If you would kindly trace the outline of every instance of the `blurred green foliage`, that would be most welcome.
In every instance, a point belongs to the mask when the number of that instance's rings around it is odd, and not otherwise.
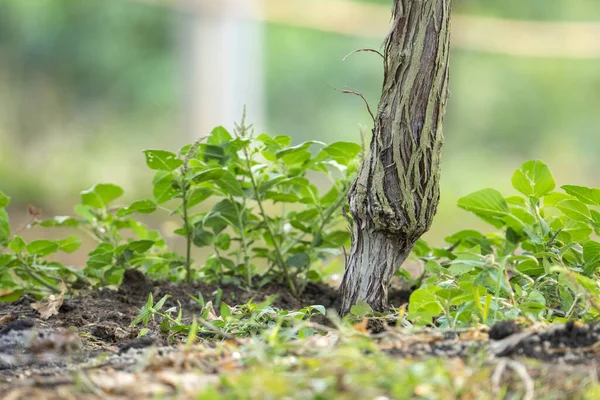
[[[96,2],[69,0],[40,1],[30,0],[3,0],[0,5],[0,189],[13,194],[14,204],[32,203],[65,211],[71,205],[61,203],[78,191],[99,181],[115,181],[133,188],[145,171],[128,166],[139,165],[142,148],[173,145],[174,138],[181,131],[182,73],[182,25],[189,16],[171,8],[119,0]],[[451,97],[444,127],[446,137],[442,181],[442,201],[433,231],[456,229],[466,222],[454,212],[455,199],[509,173],[514,165],[531,158],[543,158],[549,163],[558,179],[595,186],[600,180],[594,172],[599,166],[600,140],[595,140],[600,123],[600,60],[548,59],[486,54],[455,49],[451,56]],[[371,121],[360,98],[341,94],[332,88],[353,88],[364,94],[373,109],[377,104],[382,76],[381,60],[373,53],[356,53],[341,64],[341,59],[352,50],[365,47],[378,48],[382,41],[320,32],[278,25],[268,25],[265,50],[267,121],[262,130],[292,136],[296,142],[318,138],[325,141],[358,140],[361,124],[368,135]],[[455,0],[455,12],[524,20],[585,21],[600,20],[600,3],[589,0],[544,0],[491,2],[482,0]],[[390,0],[369,0],[387,5]]]

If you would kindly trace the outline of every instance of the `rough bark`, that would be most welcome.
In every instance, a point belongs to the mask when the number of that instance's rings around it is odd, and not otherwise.
[[[429,229],[438,205],[441,149],[443,142],[442,121],[448,96],[448,61],[451,0],[394,0],[393,15],[394,23],[385,43],[383,87],[369,150],[348,195],[353,223],[352,247],[347,262],[345,274],[340,289],[342,314],[347,314],[352,306],[362,299],[375,310],[382,311],[387,308],[387,292],[393,275],[408,256],[417,240]]]

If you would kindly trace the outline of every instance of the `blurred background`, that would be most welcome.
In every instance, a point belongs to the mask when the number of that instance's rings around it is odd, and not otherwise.
[[[161,148],[173,150],[209,133],[214,125],[233,126],[247,103],[249,118],[258,131],[291,135],[295,142],[313,139],[359,141],[361,128],[370,133],[371,120],[360,98],[335,92],[334,88],[352,88],[364,94],[372,109],[376,109],[382,78],[381,58],[373,53],[357,53],[342,61],[345,55],[359,48],[379,48],[390,26],[390,0],[101,0],[1,0],[0,5],[0,189],[13,198],[10,210],[15,225],[26,220],[28,203],[44,209],[44,216],[70,213],[79,198],[79,192],[103,181],[124,186],[128,200],[149,197],[152,174],[145,165],[142,149]],[[443,153],[442,198],[437,219],[427,238],[437,244],[452,231],[479,223],[455,206],[457,198],[472,191],[494,185],[509,195],[511,173],[525,160],[539,158],[548,163],[560,184],[600,185],[600,2],[596,0],[454,0],[451,65],[451,96],[444,125],[446,143]]]

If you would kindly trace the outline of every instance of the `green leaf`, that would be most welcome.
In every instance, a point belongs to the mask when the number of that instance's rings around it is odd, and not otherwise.
[[[276,158],[283,160],[285,164],[290,166],[303,163],[311,158],[311,154],[307,149],[313,144],[320,144],[324,145],[324,143],[317,141],[308,141],[295,146],[290,146],[280,150],[276,152]]]
[[[286,260],[286,265],[290,267],[303,268],[309,265],[310,263],[310,258],[306,253],[302,252],[301,253],[297,253],[293,255]]]
[[[189,209],[201,203],[213,194],[213,190],[206,188],[196,188],[188,192],[188,200],[187,205]]]
[[[220,316],[224,318],[225,319],[230,318],[232,314],[231,309],[225,302],[222,302],[220,308]]]
[[[121,209],[117,212],[117,216],[121,217],[126,216],[132,214],[136,212],[143,214],[150,214],[156,210],[156,205],[153,201],[149,200],[140,200],[134,202],[129,206]]]
[[[561,201],[570,199],[571,200],[575,199],[576,198],[570,195],[558,192],[553,192],[544,196],[543,203],[545,207],[554,207]]]
[[[575,196],[579,200],[584,203],[590,205],[600,206],[600,189],[584,187],[585,186],[565,185],[561,188],[570,195]]]
[[[585,262],[584,269],[584,275],[590,276],[597,270],[600,265],[600,243],[590,240],[583,244],[583,257]]]
[[[41,256],[46,256],[55,252],[59,250],[59,245],[57,242],[48,240],[35,240],[27,245],[27,251],[32,254],[35,254]]]
[[[81,192],[81,204],[100,209],[105,209],[110,202],[122,196],[124,192],[122,188],[113,184],[98,184],[87,190]]]
[[[19,236],[15,235],[11,241],[8,246],[14,253],[20,253],[24,250],[25,250],[27,245],[25,241]]]
[[[127,246],[129,250],[130,250],[137,253],[143,253],[150,249],[155,243],[155,241],[151,240],[139,240],[135,241],[129,242]]]
[[[10,231],[9,218],[7,213],[5,209],[1,208],[0,209],[0,245],[2,245],[8,241],[10,236]]]
[[[581,242],[588,240],[593,230],[585,223],[568,218],[562,230],[563,232],[567,232],[571,235],[574,240]]]
[[[162,150],[145,150],[144,152],[146,159],[146,163],[148,167],[154,170],[171,171],[175,170],[183,164],[183,161],[177,157],[177,155],[171,152]]]
[[[345,165],[354,160],[360,152],[362,150],[360,145],[352,142],[335,142],[322,149],[317,159],[319,159],[322,154],[327,155],[339,163]]]
[[[229,234],[227,233],[222,233],[217,236],[215,240],[215,244],[219,249],[224,250],[228,250],[230,246],[231,242],[231,238]]]
[[[208,246],[212,244],[214,239],[214,235],[210,232],[205,230],[199,225],[194,231],[192,236],[192,240],[193,244],[197,247],[201,247]]]
[[[57,242],[59,246],[59,250],[67,253],[71,253],[74,252],[80,248],[82,244],[82,240],[80,238],[73,236],[69,236],[69,237],[57,241]]]
[[[431,292],[429,288],[421,288],[413,292],[410,296],[408,310],[409,308],[409,318],[413,319],[423,319],[427,322],[431,322],[431,319],[440,315],[443,310],[441,306],[438,302],[435,294]]]
[[[0,208],[3,208],[9,205],[10,201],[10,198],[1,191],[0,192]]]
[[[563,200],[555,206],[564,213],[568,217],[574,220],[579,221],[586,222],[592,219],[590,212],[587,206],[581,202],[577,200]]]
[[[223,148],[216,145],[206,144],[201,144],[200,147],[201,151],[200,155],[204,162],[208,163],[213,160],[222,165],[226,162],[226,157],[225,152]]]
[[[458,206],[479,216],[486,217],[503,217],[510,212],[508,205],[500,192],[495,189],[488,188],[475,192],[463,197],[458,200]]]
[[[87,262],[86,263],[87,267],[93,269],[98,269],[108,265],[112,264],[114,253],[114,247],[107,243],[100,243],[93,251],[89,253]]]
[[[365,316],[373,313],[373,310],[370,305],[363,301],[364,300],[359,300],[356,305],[353,305],[350,310],[351,314],[361,318],[365,317]]]
[[[208,181],[214,181],[221,178],[227,171],[226,169],[218,167],[219,168],[211,168],[204,170],[197,173],[191,178],[194,182],[198,183]]]
[[[205,217],[204,226],[210,227],[219,231],[228,225],[230,225],[239,228],[240,226],[238,211],[242,209],[241,203],[233,202],[228,199],[224,199],[215,205]]]
[[[231,134],[222,126],[218,126],[213,129],[211,133],[207,139],[208,144],[216,145],[220,145],[232,140]]]
[[[245,196],[240,183],[232,173],[226,170],[225,172],[220,178],[215,181],[215,184],[225,191],[226,193],[231,194],[235,196]]]
[[[520,192],[528,196],[534,196],[539,198],[552,191],[555,187],[555,181],[547,165],[538,160],[526,161],[514,174],[511,181],[514,188]]]
[[[168,299],[172,296],[167,294],[168,295],[164,295],[153,307],[150,307],[156,311],[160,311],[164,305],[167,299]]]
[[[153,197],[157,204],[162,204],[176,196],[180,191],[173,186],[174,176],[172,173],[164,171],[158,171],[155,175],[153,181]]]

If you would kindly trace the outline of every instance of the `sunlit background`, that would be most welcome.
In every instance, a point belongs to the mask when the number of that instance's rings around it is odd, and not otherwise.
[[[345,55],[359,48],[379,48],[388,30],[391,0],[240,0],[236,1],[214,0],[1,0],[0,5],[0,190],[13,197],[10,212],[16,224],[25,223],[28,203],[44,209],[44,216],[69,213],[79,199],[79,192],[103,181],[123,185],[128,199],[148,198],[152,174],[145,166],[142,149],[154,148],[175,149],[209,133],[213,125],[233,126],[247,103],[249,117],[258,131],[291,135],[296,142],[312,139],[359,141],[361,128],[369,133],[372,123],[361,99],[333,89],[351,88],[364,94],[372,109],[376,109],[382,78],[382,59],[374,53],[359,52],[342,61]],[[443,152],[442,201],[429,240],[440,243],[446,234],[478,222],[455,206],[457,198],[477,189],[493,186],[510,193],[511,172],[527,159],[540,158],[550,166],[560,184],[600,185],[600,2],[596,0],[455,0],[452,39],[450,99],[444,126],[446,144]]]

